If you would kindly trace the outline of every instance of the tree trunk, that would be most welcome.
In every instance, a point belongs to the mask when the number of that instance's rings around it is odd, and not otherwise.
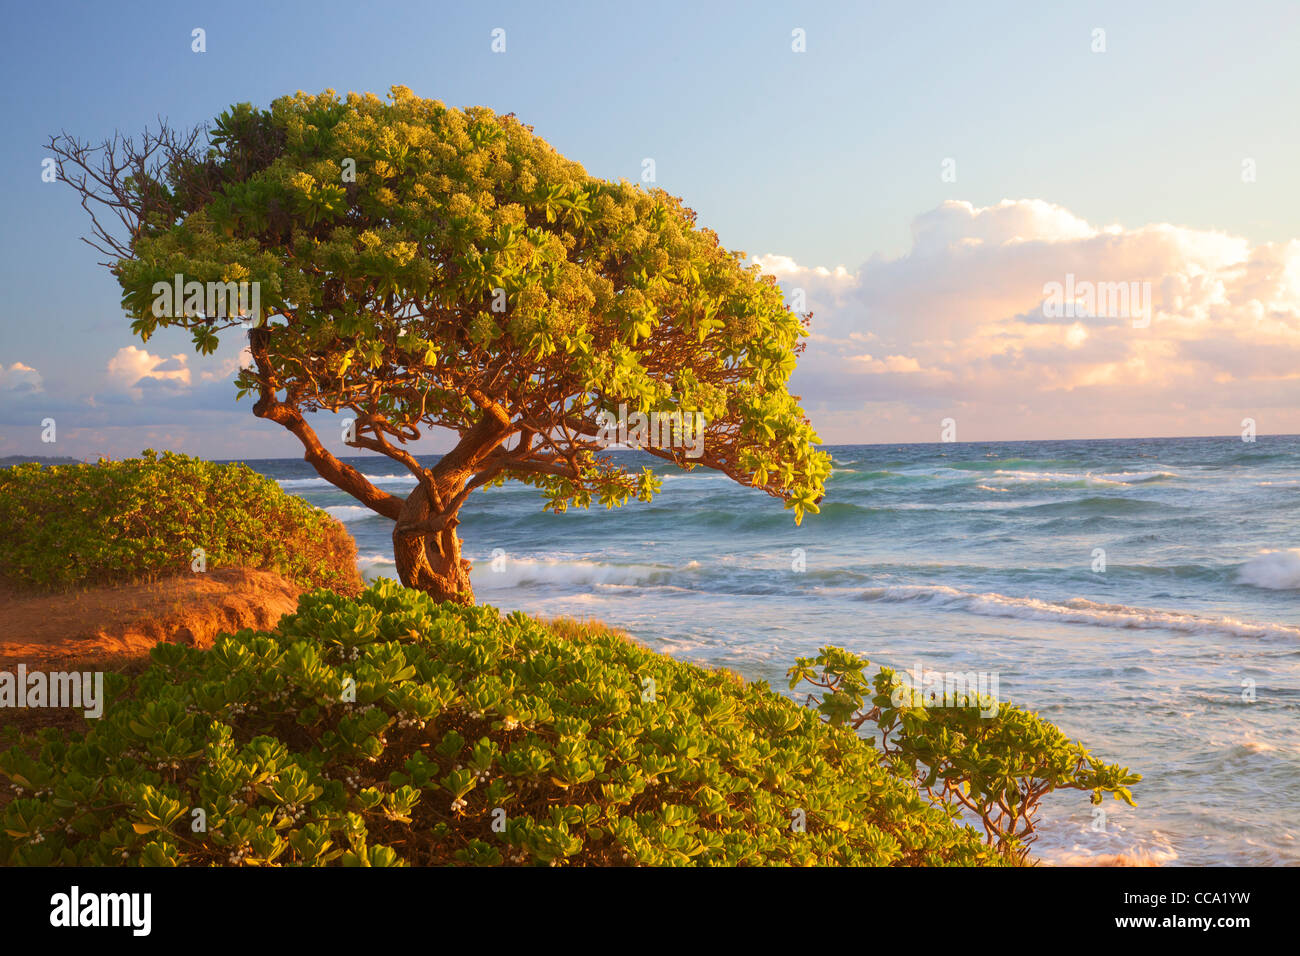
[[[469,605],[475,604],[470,578],[471,563],[461,557],[460,542],[455,530],[458,523],[457,514],[467,488],[473,489],[501,469],[483,471],[485,462],[513,431],[510,414],[505,408],[476,389],[469,389],[468,396],[484,410],[481,420],[463,434],[457,446],[441,458],[428,475],[428,487],[423,480],[402,504],[393,533],[395,560],[400,579],[405,586],[426,591],[438,599]]]
[[[462,558],[460,542],[455,530],[456,521],[453,515],[448,526],[439,531],[426,533],[411,533],[400,530],[405,526],[425,520],[435,514],[424,488],[418,485],[404,503],[393,533],[394,554],[397,571],[403,585],[427,592],[438,600],[473,605],[475,601],[470,579],[471,562]],[[445,489],[438,492],[444,501],[454,497],[455,491]]]

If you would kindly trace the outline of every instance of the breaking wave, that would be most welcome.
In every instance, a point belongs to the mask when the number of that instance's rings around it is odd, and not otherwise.
[[[278,484],[284,489],[300,488],[333,487],[331,483],[321,477],[306,478],[276,479]],[[366,480],[375,485],[409,484],[414,485],[415,479],[413,475],[408,474],[378,475],[362,475]]]
[[[866,589],[861,596],[866,600],[896,603],[910,602],[986,616],[1085,624],[1120,628],[1172,630],[1187,633],[1208,633],[1247,637],[1277,637],[1300,638],[1300,628],[1278,623],[1253,623],[1229,617],[1101,603],[1079,598],[1058,602],[1008,596],[996,593],[974,593],[939,585],[899,586]]]
[[[1270,550],[1264,551],[1244,564],[1238,572],[1238,582],[1252,586],[1274,590],[1300,589],[1300,548],[1284,550]]]

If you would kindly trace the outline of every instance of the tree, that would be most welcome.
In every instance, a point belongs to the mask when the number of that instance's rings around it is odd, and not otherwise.
[[[237,375],[238,397],[254,395],[254,415],[281,424],[298,438],[319,475],[393,522],[395,561],[403,584],[472,604],[469,570],[456,531],[459,510],[473,490],[511,478],[539,487],[550,510],[650,499],[659,486],[649,468],[635,474],[601,451],[603,426],[621,410],[702,415],[703,455],[688,458],[684,442],[663,441],[645,451],[684,467],[707,466],[783,500],[798,521],[820,501],[831,462],[787,385],[807,322],[788,309],[774,279],[720,246],[715,232],[695,226],[695,213],[664,191],[592,178],[513,117],[481,108],[457,110],[394,86],[387,101],[370,94],[298,94],[275,100],[267,111],[241,103],[195,132],[147,131],[140,141],[119,135],[95,147],[63,134],[49,141],[62,179],[74,185],[93,221],[89,243],[107,256],[135,332],[145,341],[160,327],[186,328],[200,353],[211,354],[226,330],[247,328],[251,364]],[[412,471],[417,485],[405,500],[381,490],[326,449],[307,419],[318,410],[344,414],[356,423],[346,444],[390,457]],[[245,316],[200,297],[159,307],[178,276],[211,288],[249,282],[266,314]],[[459,441],[431,467],[420,463],[411,447],[431,428],[450,429]]]

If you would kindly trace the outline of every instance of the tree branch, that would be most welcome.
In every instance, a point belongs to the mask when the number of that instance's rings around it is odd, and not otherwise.
[[[328,481],[354,497],[377,513],[396,521],[401,511],[402,500],[378,489],[353,467],[339,460],[323,446],[316,434],[296,408],[281,402],[276,397],[275,381],[267,353],[267,340],[272,332],[264,327],[250,330],[250,351],[256,363],[260,397],[253,409],[255,416],[280,423],[296,436],[305,448],[304,458]]]

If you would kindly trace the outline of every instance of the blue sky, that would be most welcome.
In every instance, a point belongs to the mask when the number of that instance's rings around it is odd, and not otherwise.
[[[1300,431],[1293,411],[1300,386],[1278,363],[1300,353],[1297,311],[1300,141],[1296,120],[1300,7],[1293,3],[1060,3],[626,4],[233,3],[10,5],[0,64],[5,99],[3,268],[7,294],[0,325],[0,453],[130,454],[149,444],[217,457],[297,454],[294,440],[234,403],[232,386],[191,356],[183,338],[154,337],[141,355],[119,310],[117,286],[79,238],[87,224],[70,188],[40,182],[42,142],[59,129],[97,140],[117,129],[135,132],[161,114],[179,125],[199,124],[236,101],[265,104],[295,90],[384,91],[396,83],[451,104],[511,111],[596,177],[638,179],[643,158],[655,159],[658,185],[684,198],[728,246],[748,251],[811,297],[818,334],[795,384],[823,435],[833,441],[931,441],[946,414],[963,423],[962,440],[1235,432],[1240,417],[1259,417],[1261,432]],[[1067,272],[1154,285],[1159,336],[1123,338],[1104,322],[1064,325],[1022,320],[1042,284]],[[38,440],[45,413],[60,422],[57,449]],[[206,30],[207,53],[191,52],[191,29]],[[491,30],[506,29],[506,53],[491,52]],[[806,53],[791,51],[793,29],[806,30]],[[1015,398],[1044,380],[1042,401]],[[1095,28],[1105,30],[1105,52],[1093,52]],[[941,176],[944,159],[955,160],[955,182]],[[185,365],[190,385],[163,373]],[[1242,182],[1247,158],[1256,179]]]

